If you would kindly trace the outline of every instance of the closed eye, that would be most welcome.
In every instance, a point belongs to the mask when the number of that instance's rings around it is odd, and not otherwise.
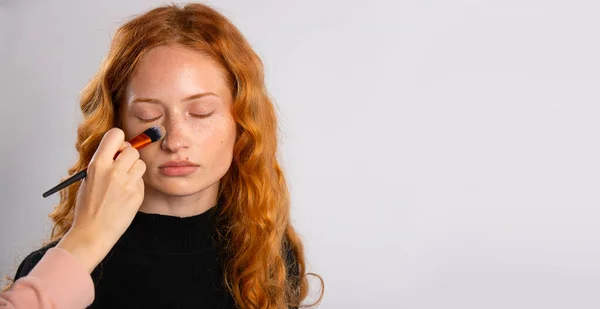
[[[214,111],[212,112],[211,112],[207,114],[190,114],[194,117],[201,118],[205,118],[210,117],[213,113],[214,115]]]
[[[147,119],[137,118],[141,121],[144,122],[153,122],[159,119],[162,116],[157,117],[152,119]]]
[[[204,119],[202,118],[207,118],[214,114],[214,110],[213,112],[206,114],[189,114],[193,117],[198,118]],[[150,119],[147,119],[137,118],[141,120],[139,121],[146,122],[154,122],[163,116],[158,116],[158,117]]]

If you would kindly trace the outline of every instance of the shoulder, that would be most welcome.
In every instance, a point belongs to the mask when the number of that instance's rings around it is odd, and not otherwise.
[[[49,249],[55,247],[59,241],[55,241],[43,246],[43,247],[28,254],[20,264],[16,272],[14,280],[16,280],[20,278],[28,275],[29,273],[38,263]]]

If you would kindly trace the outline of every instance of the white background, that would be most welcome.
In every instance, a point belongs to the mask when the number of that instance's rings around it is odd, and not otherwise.
[[[282,160],[292,191],[293,220],[305,242],[309,269],[322,275],[327,286],[321,308],[600,308],[600,196],[599,133],[600,6],[597,1],[537,1],[531,0],[455,1],[232,1],[208,2],[237,24],[264,61],[268,85],[281,116]],[[51,232],[47,215],[58,200],[58,194],[44,200],[40,195],[59,181],[76,160],[74,145],[79,116],[78,93],[98,69],[116,28],[131,16],[145,11],[163,1],[12,1],[0,0],[0,109],[1,137],[0,273],[12,275],[19,262]]]

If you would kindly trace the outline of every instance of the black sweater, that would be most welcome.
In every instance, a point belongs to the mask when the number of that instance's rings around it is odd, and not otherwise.
[[[233,298],[224,285],[223,278],[222,259],[215,241],[216,222],[215,218],[216,206],[201,214],[186,218],[138,212],[130,226],[105,258],[91,274],[95,287],[95,300],[89,308],[182,308],[210,309],[215,308],[235,308]],[[28,274],[49,248],[55,246],[57,242],[53,242],[27,256],[18,268],[15,280]],[[288,254],[288,265],[295,265],[294,261],[290,261],[294,254]],[[293,270],[290,275],[298,275]]]

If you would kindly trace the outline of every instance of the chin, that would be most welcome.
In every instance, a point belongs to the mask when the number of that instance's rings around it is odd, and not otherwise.
[[[155,191],[162,193],[166,195],[179,196],[187,196],[199,193],[210,187],[210,185],[206,183],[206,179],[199,179],[180,177],[169,177],[161,176],[161,179],[154,179],[154,181],[147,181],[146,183],[148,187]]]
[[[200,188],[192,188],[172,187],[169,186],[167,187],[162,186],[163,187],[155,187],[154,190],[155,190],[169,196],[188,196],[196,194],[202,191],[202,189]]]

